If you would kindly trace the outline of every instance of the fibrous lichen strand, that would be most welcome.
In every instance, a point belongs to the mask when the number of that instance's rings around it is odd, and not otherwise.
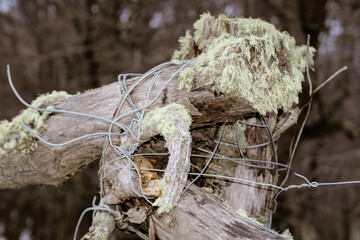
[[[286,229],[282,234],[285,238],[289,239],[293,239],[294,238],[291,233],[289,229]]]
[[[180,76],[183,80],[178,87],[190,90],[193,86],[195,80],[210,85],[214,85],[214,91],[244,98],[252,104],[253,108],[262,114],[269,112],[276,112],[280,109],[287,111],[293,104],[298,102],[298,95],[301,90],[301,83],[304,79],[303,73],[306,67],[306,46],[296,46],[294,38],[290,36],[285,32],[279,32],[274,26],[259,19],[229,18],[222,14],[216,18],[205,12],[194,25],[194,34],[192,38],[189,32],[180,39],[181,43],[180,49],[174,52],[173,60],[184,60],[189,58],[194,49],[190,49],[192,44],[196,45],[201,53],[193,64],[183,70]],[[314,47],[309,50],[309,65],[313,64]]]
[[[261,226],[262,226],[264,225],[257,220],[257,219],[250,216],[248,214],[245,210],[241,209],[239,209],[235,212],[242,217],[247,219]]]
[[[193,48],[194,50],[194,41],[189,31],[186,31],[186,32],[185,36],[180,37],[179,40],[180,45],[180,49],[175,51],[173,55],[173,59],[190,59],[194,57]]]

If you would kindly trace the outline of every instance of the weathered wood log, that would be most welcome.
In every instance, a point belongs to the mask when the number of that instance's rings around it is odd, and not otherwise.
[[[32,184],[45,184],[58,185],[87,165],[101,156],[103,143],[106,138],[97,136],[78,141],[61,147],[52,147],[40,142],[38,148],[24,156],[13,154],[2,156],[0,170],[0,189],[17,188]],[[214,95],[210,88],[203,87],[191,92],[176,89],[181,79],[176,76],[168,86],[168,90],[163,92],[149,109],[179,101],[191,107],[190,112],[193,118],[192,128],[198,128],[202,126],[213,125],[219,122],[235,121],[239,117],[255,112],[244,100],[234,99],[230,97]],[[118,83],[115,83],[51,104],[56,109],[65,109],[100,116],[108,119],[112,118],[122,96]],[[60,113],[53,113],[46,121],[47,128],[40,135],[49,142],[60,143],[91,132],[108,132],[109,123],[98,120],[72,115]],[[107,178],[113,188],[103,199],[106,204],[117,204],[135,196],[129,186],[129,181],[126,168],[121,169],[114,174],[110,174]],[[167,69],[160,74],[154,87],[154,96],[164,84],[181,66],[176,66]],[[132,99],[140,105],[146,100],[147,87],[138,87],[133,90]],[[157,224],[165,225],[158,219],[163,219],[159,217],[153,217],[155,227],[159,233],[163,234],[164,228]],[[120,145],[124,138],[113,136],[113,142]],[[126,126],[131,120],[131,116],[121,119],[121,123]],[[220,215],[211,220],[223,222],[224,216]],[[139,189],[135,173],[132,180],[134,185]],[[122,111],[126,112],[132,109],[127,103]],[[259,225],[256,231],[261,232],[260,230],[267,232]],[[179,226],[185,223],[189,220],[179,221]],[[149,78],[144,81],[143,86],[147,86]],[[221,211],[226,215],[225,207],[223,206]],[[278,239],[278,235],[272,235],[274,239]],[[233,219],[242,217],[233,215]],[[208,211],[216,206],[208,207]],[[218,109],[212,112],[208,109]],[[197,226],[194,222],[189,225]],[[40,141],[35,138],[31,141]],[[180,209],[186,206],[185,203]],[[165,234],[164,239],[169,235]],[[109,193],[114,193],[111,197]],[[218,114],[219,110],[222,114]],[[112,166],[118,168],[120,166]]]
[[[255,223],[248,219],[242,218],[237,214],[227,207],[219,200],[215,198],[208,193],[203,191],[196,186],[192,186],[188,190],[181,198],[177,206],[169,213],[159,214],[155,213],[151,217],[154,222],[156,235],[161,239],[236,239],[286,239],[285,237],[268,230],[262,226]]]
[[[35,137],[30,140],[40,143],[38,148],[28,154],[20,154],[15,150],[1,157],[0,174],[0,189],[11,188],[17,188],[32,184],[41,184],[58,185],[73,175],[80,169],[100,157],[105,137],[92,137],[59,147],[52,147],[40,142]],[[213,125],[219,122],[235,121],[238,117],[255,112],[248,103],[242,99],[224,96],[215,96],[210,87],[203,87],[190,92],[178,89],[179,83],[182,79],[179,77],[175,77],[152,105],[148,108],[149,110],[178,101],[189,107],[193,122],[191,128],[195,128],[207,125]],[[91,114],[111,120],[122,97],[121,89],[117,82],[58,102],[50,104],[55,108]],[[61,143],[89,133],[102,132],[108,132],[110,124],[101,120],[68,114],[54,113],[45,121],[46,128],[40,135],[47,141],[55,143]],[[154,85],[150,99],[155,97],[169,79],[181,66],[173,66],[162,72]],[[142,84],[133,90],[132,99],[140,106],[144,106],[147,99],[148,86],[151,79],[149,76]],[[114,144],[130,144],[126,136],[121,138],[113,135]],[[119,120],[123,126],[129,125],[134,116],[130,114]],[[121,113],[132,111],[132,107],[126,102]],[[15,134],[7,137],[7,141],[19,137]],[[114,131],[122,131],[115,127]],[[134,81],[128,81],[130,85]]]
[[[262,225],[237,214],[230,206],[226,206],[224,203],[207,192],[194,185],[192,185],[180,198],[178,204],[171,211],[159,214],[156,210],[150,211],[145,215],[149,220],[142,219],[141,221],[128,219],[130,223],[134,227],[145,229],[150,232],[148,221],[152,221],[154,225],[154,233],[158,239],[286,239],[285,237],[267,229]],[[129,184],[122,184],[122,189],[112,189],[104,198],[103,204],[112,205],[119,203],[119,196],[109,196],[117,193],[113,190],[117,190],[130,193],[131,191]],[[109,221],[110,214],[106,212],[99,212],[96,216],[91,231],[96,233],[101,231],[102,226],[98,224],[100,222]],[[115,185],[120,186],[119,182],[124,180],[124,176],[120,175],[125,173],[120,171],[111,179],[118,182]],[[116,168],[125,169],[128,164],[126,160],[116,161]],[[139,206],[134,205],[133,208],[133,213],[128,213],[129,219],[139,211]],[[114,200],[118,200],[114,202],[105,202],[108,200]],[[100,239],[92,235],[92,239]],[[134,187],[139,185],[134,181]],[[119,224],[123,224],[122,220]]]
[[[111,207],[122,206],[128,210],[119,210],[128,217],[121,220],[130,222],[129,229],[142,229],[149,233],[152,240],[155,234],[159,239],[281,239],[285,238],[233,213],[239,210],[244,211],[253,216],[263,216],[262,222],[267,222],[267,214],[271,208],[274,192],[270,185],[276,185],[278,174],[276,165],[276,145],[273,140],[296,121],[297,113],[295,107],[303,78],[305,47],[295,45],[295,41],[285,33],[277,32],[273,26],[259,20],[229,19],[222,15],[217,19],[205,13],[195,25],[194,37],[188,34],[182,40],[182,49],[175,53],[175,63],[165,63],[140,77],[127,81],[127,92],[116,83],[43,106],[94,115],[98,118],[90,118],[73,114],[54,112],[45,121],[46,128],[35,128],[46,141],[60,143],[90,133],[111,133],[110,137],[105,134],[91,137],[60,146],[49,146],[32,137],[26,137],[27,151],[22,151],[24,146],[15,145],[26,134],[21,130],[13,131],[0,138],[0,171],[0,189],[17,188],[32,184],[43,184],[58,185],[95,160],[101,158],[101,204]],[[190,163],[191,142],[194,151],[204,152],[193,159],[193,167],[203,173],[208,167],[211,173],[240,178],[250,182],[226,183],[216,188],[208,188],[222,198],[223,202],[217,200],[210,194],[193,185],[184,194],[180,194],[185,185]],[[143,178],[143,166],[152,166],[150,160],[135,160],[133,154],[142,149],[163,148],[168,147],[170,158],[154,160],[165,172],[163,179],[167,185],[159,188],[159,175]],[[115,225],[124,224],[106,212],[98,211],[89,232],[91,239],[108,239]],[[222,139],[218,130],[220,126],[234,124],[239,118],[244,118],[245,126],[241,133],[247,149],[239,143],[239,136],[224,135]],[[161,214],[144,201],[141,208],[130,202],[141,195],[150,202],[145,196],[159,197],[157,201],[160,211],[170,212]],[[261,160],[250,165],[244,165],[218,161],[227,156]],[[191,58],[195,47],[200,53],[196,61],[178,61]],[[157,133],[166,138],[151,146],[151,141]],[[160,109],[166,111],[159,118],[150,116]],[[213,166],[209,165],[214,156],[220,156]],[[212,186],[207,179],[198,185]],[[142,120],[146,121],[154,122],[141,127]],[[170,121],[172,131],[165,130]],[[253,123],[263,125],[260,131]],[[6,128],[10,126],[3,122],[0,126]],[[276,114],[279,109],[283,110],[283,114]],[[46,118],[43,114],[40,123]],[[134,168],[141,174],[136,175]],[[204,154],[209,160],[204,161]],[[225,146],[236,147],[232,149]]]

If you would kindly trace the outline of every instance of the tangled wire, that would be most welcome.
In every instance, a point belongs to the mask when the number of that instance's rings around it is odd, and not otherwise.
[[[312,96],[335,77],[347,68],[343,67],[331,76],[313,91],[309,73],[308,56],[307,57],[307,77],[309,84],[309,101],[300,111],[300,112],[307,108],[306,115],[297,134],[294,137],[290,147],[289,159],[287,164],[278,163],[275,142],[280,138],[278,136],[274,138],[264,117],[260,116],[261,124],[256,124],[250,123],[242,119],[236,120],[236,143],[229,143],[222,140],[224,129],[224,124],[220,131],[219,137],[215,142],[216,144],[212,151],[207,150],[199,147],[195,149],[207,155],[191,153],[191,158],[207,158],[205,166],[201,169],[199,173],[190,172],[189,175],[195,178],[184,188],[183,193],[196,181],[201,177],[214,178],[233,182],[273,188],[276,192],[274,200],[275,206],[273,210],[276,211],[276,198],[283,192],[294,188],[315,187],[332,185],[351,184],[358,184],[360,181],[331,182],[327,183],[310,182],[305,176],[295,173],[295,176],[302,178],[305,182],[301,184],[285,186],[291,171],[291,167],[295,152],[311,108]],[[134,163],[133,158],[136,156],[149,156],[153,155],[164,156],[170,155],[167,153],[135,153],[141,143],[141,125],[146,111],[159,97],[170,82],[187,66],[197,58],[189,60],[180,61],[181,66],[166,82],[154,98],[150,98],[154,85],[162,71],[176,64],[172,62],[167,62],[159,65],[144,74],[119,74],[118,81],[122,93],[122,97],[113,119],[107,119],[97,116],[77,112],[58,109],[47,109],[34,107],[24,101],[15,88],[11,78],[9,65],[8,68],[8,76],[10,85],[17,98],[26,106],[40,112],[62,113],[75,115],[104,121],[110,124],[108,132],[104,132],[90,133],[70,140],[62,143],[52,143],[44,139],[22,122],[20,124],[42,142],[53,147],[63,146],[88,137],[101,136],[107,136],[103,149],[99,165],[100,198],[103,198],[105,194],[104,187],[104,179],[113,173],[125,167],[114,168],[106,172],[105,170],[108,165],[117,161],[127,159],[128,178],[131,179],[131,174],[135,171],[139,184],[140,193],[135,187],[133,181],[130,180],[130,186],[136,195],[146,200],[149,204],[153,204],[152,197],[148,197],[144,192],[140,171],[145,171],[164,172],[164,169],[140,168]],[[285,177],[281,184],[277,185],[253,181],[241,178],[216,174],[205,173],[213,159],[220,159],[232,161],[232,162],[249,167],[279,171],[286,171]],[[129,229],[146,239],[146,236],[132,227],[124,221],[124,216],[119,210],[115,210],[106,205],[95,205],[95,197],[92,206],[84,210],[79,219],[74,236],[74,240],[77,238],[78,230],[82,219],[87,212],[93,211],[93,219],[97,211],[105,211],[112,215],[122,229]],[[266,129],[268,139],[266,142],[254,145],[246,146],[241,146],[239,136],[239,126],[243,125]],[[272,145],[273,157],[273,161],[245,158],[243,151],[247,149],[259,148]],[[139,85],[151,76],[151,78],[146,100],[144,106],[137,106],[133,100],[131,94],[135,87]],[[216,153],[220,145],[226,145],[234,147],[238,149],[240,154],[240,158],[231,157]],[[125,150],[121,145],[116,145],[113,141],[113,136],[127,136],[134,139],[134,144]],[[105,158],[105,152],[109,147],[117,154],[116,158],[109,160]],[[121,123],[121,119],[132,114],[135,116],[126,127]],[[120,113],[126,101],[133,109],[125,113]],[[128,78],[135,78],[135,81],[129,88],[127,82]],[[114,126],[121,128],[121,132],[114,132]],[[271,228],[271,221],[272,211],[270,211],[270,220],[267,228]],[[309,37],[307,46],[309,47]],[[85,239],[87,235],[81,238]]]

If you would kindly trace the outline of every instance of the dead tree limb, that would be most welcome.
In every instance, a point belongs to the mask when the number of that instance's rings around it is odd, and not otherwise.
[[[276,156],[276,139],[296,121],[298,112],[295,105],[303,78],[305,48],[297,46],[289,34],[277,32],[274,27],[259,20],[229,19],[223,16],[216,18],[205,13],[196,25],[194,38],[188,34],[182,40],[182,49],[175,53],[175,62],[161,65],[140,77],[126,81],[128,91],[123,91],[117,82],[61,101],[49,103],[42,106],[95,115],[96,119],[67,113],[55,112],[49,115],[45,122],[46,127],[39,129],[41,137],[49,142],[61,143],[89,133],[104,133],[64,145],[50,146],[33,137],[27,139],[26,145],[32,148],[22,152],[24,145],[14,145],[25,133],[19,130],[0,137],[2,147],[0,153],[0,189],[17,188],[32,184],[43,184],[58,185],[95,160],[102,157],[101,174],[101,205],[108,207],[97,212],[88,236],[92,239],[108,239],[115,226],[124,226],[124,221],[129,224],[128,229],[154,238],[154,234],[160,239],[285,239],[277,234],[236,214],[239,209],[253,216],[262,216],[261,222],[265,224],[272,206],[279,165]],[[189,170],[191,153],[195,153],[192,162],[192,174],[202,174],[208,169],[210,174],[238,177],[244,180],[235,183],[198,178],[193,179],[202,189],[194,185],[181,195]],[[170,157],[159,157],[155,159],[139,158],[133,153],[160,152],[166,155],[167,147]],[[154,207],[142,200],[135,201],[139,197],[159,197],[156,203],[167,213],[158,213]],[[154,117],[149,126],[142,128],[141,121],[160,109],[167,110],[158,118]],[[157,164],[157,170],[165,170],[164,178],[159,181],[161,174],[151,173]],[[109,208],[116,210],[122,217],[113,216]],[[0,123],[2,128],[11,127],[11,123]],[[181,110],[166,109],[171,106],[180,106]],[[200,53],[197,60],[185,61]],[[238,131],[240,118],[242,131]],[[160,186],[165,180],[166,186]],[[279,108],[284,113],[278,114]],[[213,195],[223,200],[216,200]],[[165,201],[167,206],[162,208]]]
[[[32,141],[39,142],[39,148],[27,155],[18,154],[16,150],[9,154],[1,157],[0,173],[0,189],[17,188],[32,184],[41,184],[58,185],[73,175],[79,170],[100,157],[105,137],[92,137],[59,147],[52,147],[42,143],[34,137]],[[182,78],[176,77],[168,84],[167,91],[162,92],[159,98],[148,110],[179,101],[189,108],[193,119],[192,128],[208,125],[213,125],[219,122],[235,121],[238,117],[255,112],[245,100],[236,98],[224,96],[215,96],[210,87],[203,86],[192,92],[177,89]],[[111,120],[121,99],[122,95],[120,88],[117,82],[55,103],[50,103],[54,108],[80,112],[98,116]],[[40,134],[48,142],[61,143],[88,133],[102,132],[106,133],[110,125],[106,122],[73,115],[53,113],[45,122],[47,128]],[[168,69],[159,76],[153,88],[152,98],[160,91],[167,81],[181,66],[176,66]],[[152,78],[148,78],[140,87],[135,88],[131,98],[141,106],[145,103],[148,84]],[[121,119],[122,125],[129,125],[133,116],[129,115]],[[116,136],[112,139],[118,144],[127,144],[126,140]],[[122,111],[125,113],[132,110],[127,103]],[[7,141],[19,137],[15,134],[7,137]],[[222,114],[218,114],[220,110]],[[122,129],[114,129],[120,131]]]
[[[31,139],[39,142],[39,147],[29,154],[22,156],[12,154],[1,157],[0,184],[1,189],[18,188],[32,184],[42,184],[59,185],[87,165],[101,156],[105,136],[103,137],[92,137],[59,147],[52,147],[42,143],[37,139]],[[175,102],[181,102],[186,106],[190,106],[190,113],[194,114],[192,128],[196,128],[213,125],[219,122],[235,121],[238,117],[255,112],[245,101],[224,96],[215,96],[210,88],[202,87],[191,93],[176,89],[182,78],[177,77],[169,84],[168,88],[149,109]],[[227,210],[225,206],[216,201],[207,194],[203,193],[196,187],[191,193],[186,193],[183,200],[175,210],[176,214],[171,211],[168,215],[174,217],[181,211],[183,217],[177,222],[179,229],[171,229],[174,233],[174,239],[181,234],[182,224],[188,223],[189,219],[194,219],[190,211],[184,212],[180,209],[189,208],[187,201],[196,202],[199,198],[206,202],[207,207],[202,209],[203,214],[215,214],[212,218],[206,218],[215,224],[203,222],[203,225],[211,226],[215,225],[216,221],[222,222],[229,217],[233,222],[226,226],[228,236],[232,236],[237,233],[230,233],[235,225],[239,227],[242,223],[245,232],[240,234],[252,234],[256,230],[257,234],[263,234],[271,239],[281,239],[280,237],[269,232],[259,225],[252,224]],[[56,109],[63,109],[91,114],[111,119],[122,96],[118,83],[114,83],[58,102],[50,103]],[[106,132],[109,127],[108,123],[97,120],[65,114],[56,113],[49,116],[45,123],[48,127],[40,134],[46,141],[59,143],[92,132]],[[107,204],[118,204],[132,197],[137,197],[129,187],[126,169],[124,168],[109,176],[107,181],[112,182],[112,189],[104,199]],[[163,221],[167,218],[156,214],[152,217],[158,237],[163,236],[165,240],[171,233],[164,234],[168,229]],[[159,89],[179,67],[171,67],[160,75],[154,88],[154,93]],[[145,100],[146,87],[138,87],[131,96],[139,103]],[[116,136],[112,138],[118,145],[123,140]],[[219,215],[213,213],[218,206],[222,206]],[[190,225],[194,227],[202,227],[193,221]],[[219,225],[213,230],[220,229],[226,225]],[[124,112],[129,111],[131,106],[126,106]],[[122,121],[123,125],[131,118],[127,118]],[[132,181],[138,186],[136,176]],[[198,208],[198,204],[191,207]],[[254,231],[248,230],[249,226]],[[222,114],[218,114],[219,110]]]

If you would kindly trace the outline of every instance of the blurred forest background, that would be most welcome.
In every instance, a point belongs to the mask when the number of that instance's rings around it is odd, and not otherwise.
[[[264,19],[274,24],[279,30],[287,31],[296,38],[297,44],[306,44],[306,34],[311,34],[311,45],[317,49],[316,62],[316,72],[312,73],[313,84],[316,86],[345,64],[350,68],[316,95],[312,112],[294,161],[293,170],[308,177],[310,181],[326,182],[360,180],[360,0],[209,0],[185,1],[161,0],[0,0],[0,119],[12,119],[23,107],[8,87],[5,65],[10,64],[15,85],[27,101],[34,99],[38,94],[55,90],[63,90],[74,93],[117,81],[117,74],[130,72],[143,73],[155,65],[169,60],[173,52],[179,45],[177,40],[205,10],[215,14],[224,13],[232,17],[250,17]],[[92,199],[98,192],[97,163],[92,166],[59,187],[43,186],[32,186],[17,190],[0,190],[0,239],[71,239],[78,219],[82,211],[91,205]],[[360,240],[360,185],[344,185],[309,189],[292,190],[281,195],[278,210],[274,216],[274,229],[279,230],[290,228],[296,239]],[[283,162],[287,162],[291,133],[280,140],[279,155]],[[83,233],[90,225],[90,213],[82,223]],[[291,177],[289,184],[304,183],[300,178]],[[302,99],[306,100],[307,91],[305,83]]]

